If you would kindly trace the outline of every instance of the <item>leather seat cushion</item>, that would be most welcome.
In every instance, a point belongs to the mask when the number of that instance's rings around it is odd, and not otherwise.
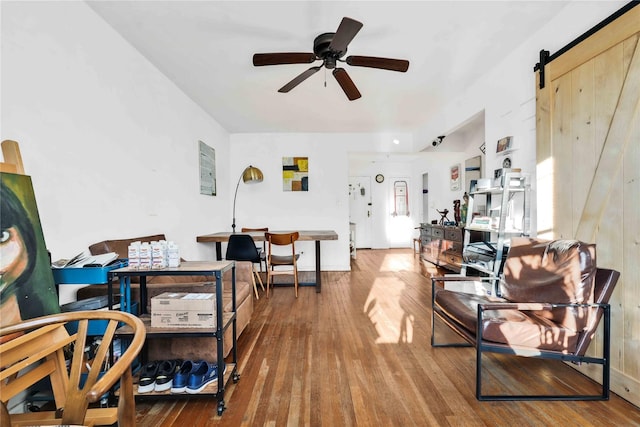
[[[483,339],[512,346],[520,346],[548,350],[571,352],[575,351],[579,333],[554,322],[531,311],[510,310],[488,310],[484,312],[483,331]],[[477,329],[477,304],[504,302],[509,302],[502,298],[437,289],[435,297],[436,309],[444,314],[452,321],[463,327],[475,336]]]

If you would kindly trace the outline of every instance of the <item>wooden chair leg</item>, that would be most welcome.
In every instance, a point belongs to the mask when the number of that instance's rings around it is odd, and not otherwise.
[[[256,283],[255,276],[255,271],[253,265],[252,266],[252,273],[251,277],[252,279],[252,283],[256,299],[259,299],[259,296]]]
[[[253,269],[255,276],[258,280],[259,284],[260,282],[261,288],[264,292],[265,290],[265,288],[260,275],[255,269],[255,265],[253,268]]]
[[[269,293],[271,285],[272,276],[270,273],[270,269],[267,269],[267,277],[266,290],[267,300],[269,297]]]

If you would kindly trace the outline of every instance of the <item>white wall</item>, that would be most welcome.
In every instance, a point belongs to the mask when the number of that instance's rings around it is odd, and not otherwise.
[[[235,134],[231,136],[231,176],[230,188],[234,189],[238,178],[245,167],[251,164],[260,168],[265,176],[263,183],[252,185],[240,184],[237,203],[236,222],[238,228],[268,226],[271,230],[302,229],[332,229],[338,233],[339,241],[322,241],[322,268],[326,270],[350,270],[349,243],[349,209],[348,188],[349,166],[348,156],[349,152],[370,150],[374,147],[385,147],[392,145],[391,140],[380,135],[364,134],[266,134]],[[282,157],[305,156],[309,158],[309,192],[290,192],[282,190]],[[301,257],[299,264],[300,270],[313,270],[315,265],[313,242],[301,242],[299,246],[306,256]],[[411,147],[411,136],[404,135],[402,139]],[[377,247],[389,247],[384,243],[378,243]]]
[[[89,244],[106,239],[131,237],[163,232],[180,245],[182,255],[188,259],[213,258],[213,245],[196,244],[195,236],[224,228],[228,221],[229,203],[228,187],[229,134],[99,18],[84,2],[2,2],[1,80],[2,96],[0,139],[12,139],[19,142],[26,171],[32,178],[45,239],[54,259],[69,257],[85,249]],[[198,139],[215,148],[219,195],[215,197],[199,195]]]

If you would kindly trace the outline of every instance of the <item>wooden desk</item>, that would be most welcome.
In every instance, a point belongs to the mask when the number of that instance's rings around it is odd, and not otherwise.
[[[299,283],[302,285],[315,285],[317,293],[321,292],[321,261],[320,240],[338,240],[338,236],[336,232],[332,230],[294,230],[299,232],[299,241],[315,241],[315,277],[316,275],[315,283]],[[222,260],[222,242],[228,242],[229,237],[233,232],[218,232],[216,233],[197,236],[196,241],[200,243],[207,243],[216,242],[216,256],[217,260]],[[265,241],[264,232],[246,232],[238,234],[248,234],[252,236],[255,241]],[[288,231],[270,230],[271,233],[287,233],[293,231]]]

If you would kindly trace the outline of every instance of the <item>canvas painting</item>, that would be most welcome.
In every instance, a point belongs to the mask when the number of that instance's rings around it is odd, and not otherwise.
[[[283,191],[309,191],[308,162],[308,157],[283,157]]]
[[[50,261],[41,226],[30,176],[7,173],[0,173],[0,224],[1,228],[0,249],[0,326],[16,323],[22,320],[59,312],[60,310],[58,297],[51,269]]]

